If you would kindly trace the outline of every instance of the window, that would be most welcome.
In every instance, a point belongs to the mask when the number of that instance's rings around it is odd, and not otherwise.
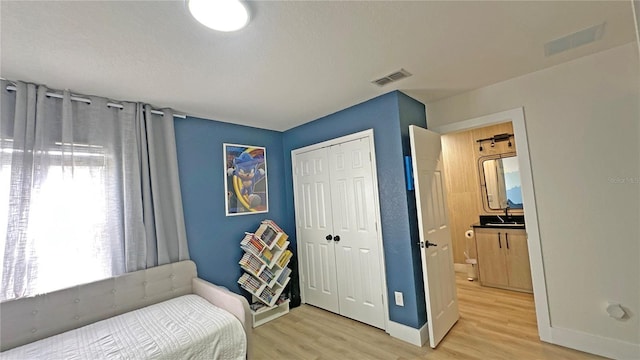
[[[107,98],[72,96],[70,92],[51,92],[46,86],[0,80],[0,111],[0,256],[2,263],[2,283],[0,301],[47,292],[161,264],[189,259],[178,177],[172,110],[159,113],[148,105],[130,102],[111,103]]]
[[[22,233],[11,236],[24,236],[31,250],[31,254],[23,259],[29,280],[23,294],[3,290],[2,301],[13,297],[43,293],[112,276],[124,272],[122,264],[123,251],[121,241],[114,241],[110,233],[121,223],[117,214],[111,214],[109,202],[118,201],[117,187],[109,186],[111,177],[115,174],[103,147],[84,144],[63,144],[59,142],[45,151],[35,151],[34,158],[40,160],[34,166],[32,187],[28,193],[28,204],[22,204],[28,214],[22,218],[27,224]],[[17,199],[11,199],[11,156],[14,150],[9,146],[10,140],[4,140],[7,146],[3,146],[2,171],[0,178],[0,204],[5,204],[0,213],[0,219],[18,219],[14,216],[10,217],[8,204]],[[4,253],[7,227],[2,225],[1,240]],[[3,279],[3,287],[11,283],[17,279]]]

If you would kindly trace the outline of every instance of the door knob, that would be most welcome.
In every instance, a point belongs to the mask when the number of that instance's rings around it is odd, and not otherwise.
[[[339,242],[340,240],[340,236],[336,235],[334,238],[335,243],[336,242]]]
[[[332,234],[331,236],[330,234],[326,236],[325,239],[328,240],[332,240],[333,239]]]
[[[430,241],[426,241],[426,246],[427,248],[431,246],[437,246],[437,244],[429,242]]]

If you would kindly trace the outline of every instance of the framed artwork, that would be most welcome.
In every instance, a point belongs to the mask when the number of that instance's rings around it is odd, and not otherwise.
[[[225,200],[226,216],[244,215],[268,212],[268,196],[267,175],[266,150],[264,147],[223,143],[223,149],[225,168],[225,183],[226,195]]]

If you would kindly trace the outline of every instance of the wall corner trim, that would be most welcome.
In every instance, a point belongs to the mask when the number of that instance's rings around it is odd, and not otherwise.
[[[420,329],[416,329],[393,321],[388,321],[386,330],[389,335],[393,337],[411,344],[417,346],[422,347],[428,340],[428,325],[426,322]]]
[[[604,337],[569,329],[551,327],[551,343],[589,353],[614,359],[636,359],[640,357],[640,344],[636,344],[616,339]]]

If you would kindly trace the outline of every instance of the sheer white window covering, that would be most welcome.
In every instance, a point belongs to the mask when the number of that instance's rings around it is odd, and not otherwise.
[[[128,102],[121,103],[124,109],[110,108],[105,98],[91,97],[91,104],[72,101],[67,90],[62,100],[46,97],[47,87],[17,82],[15,92],[5,91],[8,82],[3,81],[0,132],[0,242],[2,265],[2,300],[42,293],[119,274],[170,262],[188,259],[188,254],[179,186],[172,115],[152,115],[150,106]]]

